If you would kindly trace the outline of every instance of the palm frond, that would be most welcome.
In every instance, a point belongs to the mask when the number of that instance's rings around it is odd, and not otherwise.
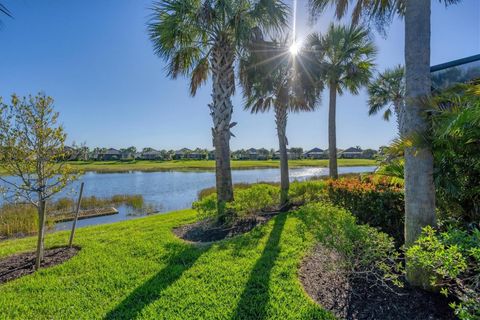
[[[11,12],[10,12],[6,6],[0,3],[0,13],[1,13],[11,18],[12,16]]]
[[[313,79],[310,73],[310,69],[303,64],[301,57],[293,58],[290,54],[289,49],[290,39],[286,38],[284,39],[267,41],[260,39],[252,43],[248,54],[241,60],[239,69],[240,77],[240,81],[244,90],[245,108],[250,110],[255,113],[268,111],[271,107],[276,106],[286,107],[290,112],[310,111],[315,109],[319,102],[320,98],[320,93],[323,88],[322,83]],[[257,105],[254,100],[259,100]],[[266,101],[270,102],[268,104],[264,103]]]
[[[227,60],[236,62],[239,57],[247,48],[253,39],[265,32],[272,30],[279,30],[287,26],[288,8],[281,0],[159,0],[152,5],[152,12],[148,25],[148,32],[155,54],[167,62],[165,71],[170,77],[175,78],[180,75],[190,77],[190,93],[194,95],[200,85],[205,83],[209,75],[211,53],[213,48],[220,43],[231,46],[231,57]]]
[[[376,78],[368,85],[368,97],[369,115],[374,115],[384,108],[390,109],[391,106],[396,104],[401,105],[405,98],[405,87],[404,68],[401,66],[397,66],[392,69],[387,69],[383,72],[378,74]],[[386,119],[384,115],[384,119],[389,120],[389,115]]]
[[[386,109],[383,115],[383,119],[386,121],[390,121],[389,120],[392,114],[392,110],[389,108],[387,109]]]
[[[374,61],[377,51],[368,31],[363,26],[347,26],[331,24],[324,35],[313,34],[308,37],[306,42],[308,59],[316,62],[314,65],[316,71],[325,83],[337,84],[337,91],[340,96],[346,90],[354,94],[358,94],[360,88],[368,83],[371,77],[374,66]]]
[[[210,66],[208,56],[199,59],[197,64],[193,69],[191,73],[190,90],[190,92],[191,96],[195,96],[197,89],[207,81],[209,74]]]

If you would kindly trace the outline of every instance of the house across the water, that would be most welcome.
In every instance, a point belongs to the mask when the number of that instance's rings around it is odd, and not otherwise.
[[[357,147],[351,147],[339,153],[339,157],[341,158],[350,159],[355,159],[362,158],[363,156],[363,151],[361,148]]]
[[[95,156],[97,160],[106,161],[122,160],[122,154],[119,150],[112,148],[110,148],[105,151],[97,153]]]
[[[162,160],[162,153],[159,151],[153,149],[146,152],[143,152],[141,155],[141,159],[144,160]]]
[[[191,150],[187,148],[183,148],[175,152],[174,159],[177,160],[183,159],[198,160],[202,160],[207,158],[207,152],[198,149],[194,150]]]
[[[324,159],[328,158],[328,152],[319,148],[314,148],[304,153],[304,157],[308,159]]]

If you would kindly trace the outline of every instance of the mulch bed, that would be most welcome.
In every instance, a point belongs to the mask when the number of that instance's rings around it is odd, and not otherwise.
[[[24,253],[11,256],[4,259],[0,260],[0,284],[4,283],[35,272],[34,268],[35,264],[35,252],[30,252],[28,253]],[[44,268],[60,264],[76,255],[80,249],[79,247],[74,247],[70,248],[66,247],[62,247],[58,248],[50,249],[44,251],[44,258],[41,264],[41,268]]]
[[[299,272],[301,281],[306,291],[314,301],[340,318],[345,319],[369,319],[402,320],[406,319],[413,320],[434,320],[455,319],[452,311],[448,305],[449,301],[440,295],[407,286],[403,288],[394,288],[394,292],[387,288],[376,285],[372,281],[362,278],[351,279],[346,273],[339,270],[338,266],[342,264],[342,257],[334,251],[318,245],[312,254],[303,261]]]
[[[212,220],[203,220],[190,224],[181,226],[173,229],[174,234],[180,238],[188,241],[195,242],[205,243],[222,240],[224,239],[233,237],[248,232],[257,226],[267,223],[270,219],[279,214],[279,212],[270,212],[268,213],[263,213],[253,216],[237,220],[231,225],[218,225]]]

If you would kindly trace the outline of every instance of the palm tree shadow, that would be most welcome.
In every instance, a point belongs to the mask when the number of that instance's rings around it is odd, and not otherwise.
[[[276,217],[273,227],[261,256],[257,261],[250,274],[249,279],[243,292],[232,319],[262,319],[266,318],[266,309],[269,299],[269,293],[268,295],[270,275],[280,251],[279,244],[282,232],[287,218],[287,214],[282,214]]]
[[[105,320],[118,319],[134,319],[139,316],[143,309],[161,297],[162,292],[180,278],[184,272],[191,268],[201,255],[206,252],[209,248],[200,248],[184,244],[173,244],[168,246],[169,257],[167,259],[167,265],[163,269],[137,288],[125,299],[104,317]]]

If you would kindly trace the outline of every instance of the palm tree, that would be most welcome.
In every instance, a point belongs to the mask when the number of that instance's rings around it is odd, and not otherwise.
[[[349,3],[356,3],[352,12],[352,21],[357,23],[362,17],[366,20],[373,21],[380,27],[385,27],[396,14],[405,18],[405,58],[406,90],[405,114],[400,125],[406,136],[416,133],[422,134],[426,132],[428,128],[427,122],[422,116],[423,110],[422,105],[418,98],[427,96],[431,94],[430,63],[430,46],[431,28],[430,24],[431,0],[309,0],[313,15],[317,15],[325,9],[328,4],[335,6],[337,18],[341,18],[347,13]],[[406,148],[405,153],[405,242],[407,246],[411,245],[421,234],[423,227],[436,224],[435,207],[435,190],[433,178],[433,155],[430,147],[425,147]],[[407,277],[411,285],[428,286],[429,276],[418,270],[407,266]],[[455,4],[462,0],[442,0],[446,5]]]
[[[399,65],[392,69],[387,69],[383,72],[378,74],[378,75],[368,86],[368,90],[369,98],[368,102],[369,108],[369,115],[373,115],[376,114],[383,109],[385,109],[383,117],[387,122],[394,112],[397,119],[397,127],[400,132],[400,125],[404,121],[399,118],[403,117],[405,97],[405,88],[404,67]]]
[[[308,58],[316,62],[317,65],[315,73],[322,79],[329,88],[329,161],[330,177],[338,179],[336,133],[336,104],[337,94],[342,95],[346,90],[356,95],[361,87],[367,85],[371,77],[374,65],[373,60],[376,55],[376,48],[370,37],[368,30],[362,27],[356,26],[344,26],[331,24],[328,29],[327,33],[323,36],[317,33],[312,34],[307,38]]]
[[[1,2],[0,4],[0,14],[6,15],[8,17],[12,17],[11,12],[7,9],[9,8],[5,7]],[[2,21],[0,19],[0,26]]]
[[[275,113],[275,119],[279,144],[279,149],[281,180],[280,207],[285,208],[288,203],[289,180],[287,147],[288,143],[286,132],[288,112],[313,111],[320,97],[320,93],[323,88],[322,84],[313,82],[307,70],[299,63],[295,56],[291,54],[288,40],[276,41],[266,41],[257,38],[248,56],[241,60],[240,66],[241,82],[244,89],[245,108],[253,113],[266,112],[273,109]]]
[[[233,193],[230,162],[230,145],[231,129],[236,123],[231,122],[233,107],[231,98],[235,90],[234,66],[239,56],[247,46],[254,34],[264,31],[278,31],[287,24],[288,8],[281,0],[163,0],[155,3],[153,7],[153,15],[148,27],[150,37],[156,54],[167,61],[167,74],[173,78],[182,75],[190,77],[190,92],[193,97],[197,89],[211,77],[212,85],[212,102],[209,106],[213,122],[212,134],[215,150],[217,198],[219,211],[223,213],[225,203],[233,200]]]

